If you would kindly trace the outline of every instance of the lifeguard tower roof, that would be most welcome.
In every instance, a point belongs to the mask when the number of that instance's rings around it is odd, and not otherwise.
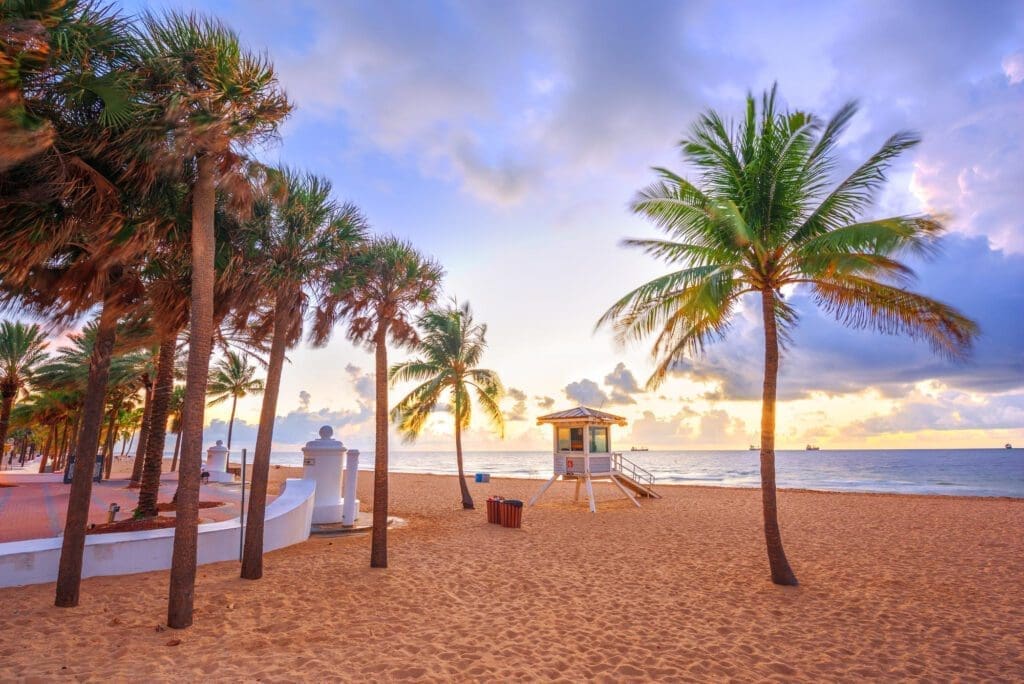
[[[585,423],[603,425],[616,425],[625,426],[627,422],[626,418],[583,406],[574,408],[537,417],[537,425],[554,424],[564,422]]]

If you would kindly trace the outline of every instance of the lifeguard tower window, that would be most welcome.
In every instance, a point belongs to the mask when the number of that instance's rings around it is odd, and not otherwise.
[[[566,428],[568,427],[558,427],[558,447],[559,451],[567,451],[582,452],[584,449],[584,435],[582,427]]]
[[[608,427],[592,427],[590,429],[590,453],[608,453],[609,449],[608,436]]]

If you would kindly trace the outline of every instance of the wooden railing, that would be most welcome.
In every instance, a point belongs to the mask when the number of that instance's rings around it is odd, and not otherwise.
[[[612,466],[614,470],[626,477],[649,489],[653,489],[655,478],[650,472],[640,467],[625,457],[620,453],[612,453]]]

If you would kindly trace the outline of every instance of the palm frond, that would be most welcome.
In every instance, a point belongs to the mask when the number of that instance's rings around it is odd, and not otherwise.
[[[967,356],[979,331],[977,324],[952,307],[925,296],[862,277],[847,276],[840,278],[816,280],[813,284],[814,299],[821,307],[846,326],[858,329],[872,329],[885,334],[902,334],[916,340],[924,340],[938,353],[951,359],[962,359]]]

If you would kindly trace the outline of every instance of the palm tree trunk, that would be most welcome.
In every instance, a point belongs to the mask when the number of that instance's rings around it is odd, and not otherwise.
[[[123,459],[126,452],[127,447],[129,443],[129,438],[122,434],[122,448],[119,457]],[[133,440],[134,435],[133,431],[130,436]]]
[[[233,395],[232,402],[232,406],[230,418],[229,423],[229,430],[227,438],[227,447],[230,451],[232,441],[233,423],[235,416],[237,401],[237,396]],[[275,412],[276,410],[276,398],[275,400]]]
[[[376,424],[375,429],[375,457],[371,557],[370,565],[374,568],[387,568],[388,472],[388,420],[387,355],[387,324],[383,321],[379,326],[375,339],[375,388],[376,392],[375,407]]]
[[[76,464],[70,491],[56,589],[55,605],[59,607],[73,607],[78,605],[86,533],[91,495],[94,460],[98,447],[106,389],[117,327],[117,316],[109,296],[104,302],[97,328],[81,415],[81,426],[76,449]]]
[[[770,290],[762,291],[763,322],[765,333],[765,363],[762,407],[760,469],[765,539],[772,580],[775,584],[795,586],[798,582],[787,560],[782,543],[777,513],[775,466],[775,410],[779,361],[779,350],[774,293]]]
[[[77,410],[71,423],[71,427],[68,434],[68,444],[64,456],[64,463],[68,463],[72,454],[77,453],[77,449],[79,440],[79,430],[80,432],[84,411],[84,399],[83,401],[83,407]]]
[[[43,450],[38,473],[44,473],[46,468],[47,462],[55,441],[56,439],[56,424],[54,421],[50,426],[44,448]]]
[[[106,439],[104,449],[104,479],[110,479],[112,467],[116,430],[115,425],[117,416],[120,409],[120,401],[112,407],[108,421]]]
[[[215,160],[210,154],[200,153],[197,157],[197,176],[193,189],[191,247],[192,259],[189,349],[185,394],[182,411],[182,450],[177,492],[176,521],[168,599],[168,627],[183,628],[192,625],[197,556],[199,489],[205,400],[213,333],[215,267],[214,263],[215,247],[214,219],[215,199]]]
[[[140,486],[148,438],[151,428],[153,384],[149,379],[148,374],[143,374],[144,404],[142,420],[139,433],[139,437],[129,486],[135,488]]]
[[[468,488],[465,477],[464,471],[462,447],[462,431],[459,393],[455,391],[455,438],[458,476],[462,500],[463,509],[474,509],[474,503]]]
[[[251,486],[241,572],[241,578],[255,580],[261,578],[263,569],[263,534],[273,430],[281,376],[287,343],[287,334],[298,298],[293,296],[284,297],[279,295],[275,304],[274,328],[260,419],[252,466]]]
[[[17,393],[17,387],[5,382],[3,386],[0,390],[0,458],[2,458],[9,428],[10,418],[15,397]]]
[[[68,426],[70,421],[70,417],[64,419],[63,426],[61,433],[60,443],[55,455],[54,471],[63,470],[63,457],[66,447],[68,439]]]
[[[174,379],[174,366],[176,346],[176,334],[162,339],[159,349],[152,403],[152,413],[149,423],[149,432],[145,449],[145,457],[136,515],[142,517],[156,517],[167,421]]]
[[[181,432],[180,428],[176,434],[175,444],[170,471],[175,472],[177,468],[181,442]]]

